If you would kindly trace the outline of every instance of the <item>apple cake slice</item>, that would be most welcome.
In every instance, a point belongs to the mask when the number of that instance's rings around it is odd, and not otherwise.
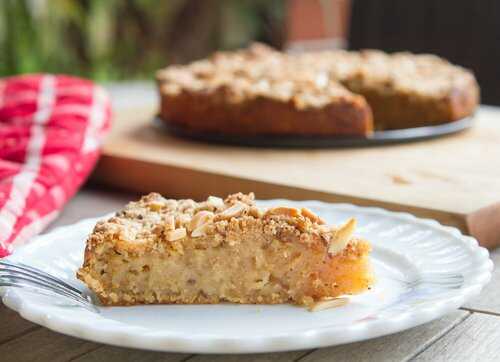
[[[87,242],[83,265],[76,275],[97,294],[103,305],[166,304],[170,303],[197,304],[226,302],[260,304],[292,303],[307,306],[342,295],[359,293],[368,289],[372,281],[368,257],[370,246],[366,241],[352,237],[356,221],[352,219],[339,228],[327,226],[324,221],[310,210],[285,207],[263,209],[254,205],[254,195],[240,193],[228,196],[225,200],[212,196],[202,203],[189,200],[168,200],[153,192],[136,202],[132,202],[110,219],[97,223]]]

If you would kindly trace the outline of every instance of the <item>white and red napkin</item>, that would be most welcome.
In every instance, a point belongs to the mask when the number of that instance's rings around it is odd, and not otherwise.
[[[100,87],[87,80],[61,75],[37,74],[0,79],[0,257],[8,255],[18,246],[26,242],[33,236],[43,230],[58,214],[66,202],[77,190],[89,174],[97,160],[102,139],[109,129],[111,113],[109,100],[104,90]]]

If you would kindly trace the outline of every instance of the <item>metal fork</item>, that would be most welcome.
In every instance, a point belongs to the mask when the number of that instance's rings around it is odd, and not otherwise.
[[[99,311],[93,303],[91,297],[86,293],[73,286],[61,279],[53,276],[39,269],[20,262],[16,262],[4,260],[0,260],[0,287],[13,287],[20,288],[44,294],[49,294],[62,296],[93,312],[99,313]]]

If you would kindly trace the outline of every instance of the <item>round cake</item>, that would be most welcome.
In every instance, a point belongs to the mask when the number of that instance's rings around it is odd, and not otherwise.
[[[178,127],[198,132],[241,135],[279,135],[368,136],[375,130],[400,129],[440,124],[454,121],[472,114],[479,103],[479,88],[473,73],[434,55],[402,52],[390,54],[375,50],[351,51],[338,50],[295,54],[288,54],[280,52],[261,44],[253,44],[248,48],[231,52],[218,52],[206,59],[196,61],[186,65],[172,65],[157,72],[157,80],[161,101],[160,118]]]

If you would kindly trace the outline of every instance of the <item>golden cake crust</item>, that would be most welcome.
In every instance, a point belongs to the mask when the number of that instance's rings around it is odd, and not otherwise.
[[[405,128],[449,122],[472,114],[479,101],[479,88],[472,73],[433,55],[404,53],[387,54],[380,51],[368,50],[357,52],[329,51],[292,55],[281,53],[258,44],[245,49],[233,52],[218,52],[208,59],[200,60],[184,66],[171,66],[157,72],[157,80],[161,98],[160,116],[164,120],[195,131],[234,134],[355,135],[369,135],[374,128],[381,129]]]
[[[154,192],[129,205],[110,219],[98,223],[87,241],[83,266],[76,275],[98,295],[104,305],[121,305],[171,303],[218,303],[224,301],[240,303],[283,303],[310,304],[321,299],[366,290],[371,282],[367,257],[370,249],[368,242],[350,237],[355,223],[351,221],[340,228],[332,228],[310,210],[285,207],[262,209],[255,206],[252,194],[234,194],[223,200],[212,196],[200,203],[189,200],[167,200]]]

